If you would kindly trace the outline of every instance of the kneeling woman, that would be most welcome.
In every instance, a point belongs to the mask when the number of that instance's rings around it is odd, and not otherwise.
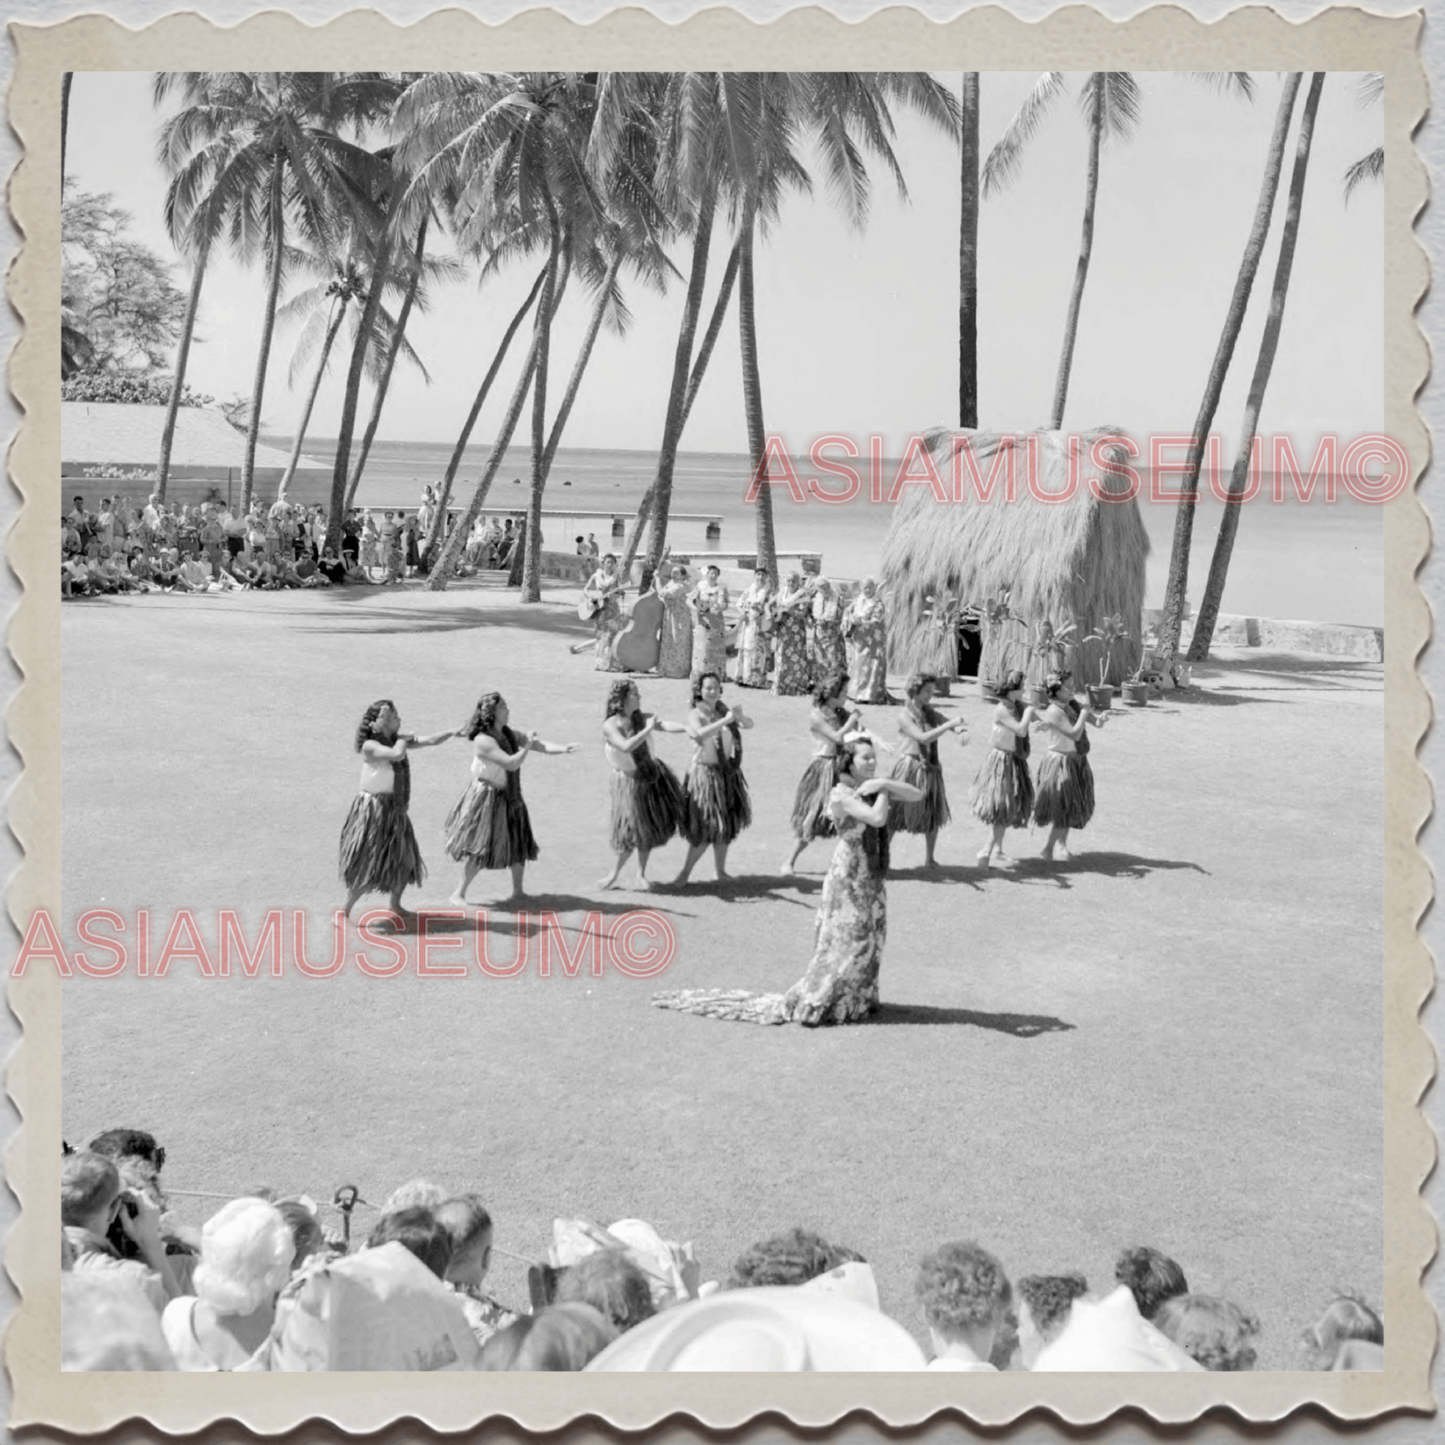
[[[740,729],[754,726],[739,708],[728,709],[721,701],[721,683],[718,673],[705,671],[695,681],[692,694],[693,707],[685,727],[696,748],[684,785],[685,803],[683,830],[690,848],[676,883],[686,884],[696,863],[711,843],[718,881],[727,881],[726,860],[729,845],[751,822],[751,806],[747,784],[740,767],[742,747]]]
[[[615,868],[598,885],[605,890],[614,887],[625,864],[635,849],[638,856],[638,889],[651,889],[645,873],[651,851],[669,841],[682,825],[685,807],[681,785],[666,764],[652,756],[647,736],[655,731],[683,733],[687,727],[641,712],[637,686],[630,679],[615,681],[610,690],[603,730],[605,756],[611,770],[611,844],[616,854]]]
[[[576,744],[554,744],[540,740],[534,731],[521,736],[508,727],[508,705],[498,692],[483,695],[461,734],[474,742],[471,783],[448,816],[445,829],[448,855],[463,865],[462,877],[450,902],[464,906],[466,890],[479,870],[507,868],[511,871],[513,900],[524,896],[523,879],[525,864],[539,856],[518,774],[530,751],[554,756],[576,752]]]
[[[425,869],[408,811],[410,792],[409,748],[436,746],[456,735],[450,731],[424,738],[400,733],[400,718],[391,700],[380,700],[367,707],[357,731],[354,748],[363,756],[360,789],[351,806],[343,828],[340,845],[340,874],[348,892],[344,910],[348,916],[358,899],[367,892],[385,892],[392,912],[405,916],[400,897],[406,887],[424,882]]]
[[[947,720],[931,705],[937,680],[929,674],[912,674],[905,687],[907,703],[898,727],[905,740],[904,751],[891,771],[891,776],[920,790],[920,799],[912,803],[895,802],[890,809],[889,831],[922,834],[925,839],[925,868],[934,868],[937,832],[951,820],[938,749],[939,740],[950,731],[961,731],[967,743],[967,727],[962,718]]]
[[[871,739],[860,738],[846,745],[841,756],[842,776],[830,793],[829,806],[837,841],[822,888],[812,957],[804,976],[784,994],[759,994],[719,989],[671,991],[654,995],[655,1006],[729,1020],[767,1024],[795,1023],[810,1026],[856,1023],[876,1012],[879,1000],[879,976],[887,928],[885,882],[888,865],[888,814],[890,800],[915,803],[922,799],[920,789],[896,779],[876,779],[876,753]]]
[[[1102,727],[1107,717],[1084,708],[1075,697],[1069,696],[1067,673],[1052,673],[1046,681],[1049,704],[1037,720],[1049,739],[1049,748],[1039,768],[1033,814],[1035,823],[1049,826],[1051,831],[1040,856],[1053,862],[1056,848],[1069,858],[1068,837],[1070,830],[1084,828],[1092,818],[1095,804],[1094,780],[1088,754],[1090,747],[1085,725],[1089,722]]]

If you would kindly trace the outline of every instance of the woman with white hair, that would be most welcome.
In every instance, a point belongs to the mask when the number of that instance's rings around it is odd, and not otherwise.
[[[886,686],[887,658],[887,621],[884,603],[878,592],[876,580],[871,576],[864,579],[859,596],[851,602],[845,615],[843,626],[850,653],[848,670],[854,680],[853,700],[869,704],[884,704],[890,701]]]
[[[162,1330],[180,1369],[189,1371],[233,1370],[245,1363],[266,1340],[273,1322],[276,1297],[289,1279],[296,1241],[281,1211],[265,1200],[248,1197],[230,1201],[208,1220],[201,1231],[201,1258],[192,1278],[196,1294],[171,1300],[162,1317]]]

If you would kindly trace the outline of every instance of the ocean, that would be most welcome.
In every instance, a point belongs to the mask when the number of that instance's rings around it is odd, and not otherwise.
[[[1381,508],[1356,501],[1341,486],[1332,504],[1319,491],[1309,503],[1270,501],[1267,477],[1260,497],[1244,507],[1222,607],[1226,613],[1374,626],[1383,625],[1383,518]],[[632,516],[654,472],[654,452],[559,448],[543,507],[585,514],[573,519],[555,518],[543,526],[547,544],[569,550],[576,533],[595,532],[604,551],[608,550],[612,515]],[[676,551],[751,550],[756,542],[753,510],[744,500],[749,471],[746,455],[682,451],[676,465],[672,512],[721,518],[721,539],[708,543],[703,521],[673,521],[668,538]],[[892,508],[868,502],[866,495],[843,507],[792,503],[785,488],[773,489],[778,548],[822,552],[824,572],[839,579],[857,579],[876,572]],[[453,449],[448,443],[376,442],[356,500],[361,507],[416,507],[426,483],[440,483]],[[1146,607],[1162,601],[1176,508],[1140,497],[1140,510],[1151,545],[1146,581]],[[1198,606],[1223,508],[1206,488],[1197,506],[1191,554],[1190,602]],[[530,448],[510,448],[489,494],[488,507],[525,509],[530,469]],[[464,505],[487,462],[489,443],[467,448],[455,491]],[[328,439],[314,438],[306,449],[318,458],[326,456]],[[794,463],[803,478],[817,470],[802,458]],[[884,472],[890,479],[897,464],[889,461]]]

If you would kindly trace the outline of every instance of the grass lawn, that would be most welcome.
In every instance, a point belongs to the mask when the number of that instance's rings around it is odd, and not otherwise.
[[[488,1198],[504,1249],[543,1253],[554,1215],[648,1218],[669,1238],[694,1239],[708,1279],[757,1238],[798,1223],[859,1249],[876,1267],[884,1308],[925,1339],[911,1284],[918,1257],[941,1240],[971,1236],[999,1255],[1012,1276],[1079,1268],[1103,1292],[1120,1246],[1147,1241],[1178,1258],[1195,1290],[1229,1295],[1262,1318],[1261,1369],[1295,1365],[1295,1338],[1340,1285],[1379,1302],[1382,1286],[1382,677],[1378,665],[1238,651],[1197,672],[1195,691],[1113,717],[1093,738],[1099,809],[1071,864],[1029,862],[1040,836],[1010,835],[1014,864],[984,874],[972,865],[984,831],[968,814],[967,789],[987,741],[987,710],[973,689],[944,704],[971,719],[972,742],[943,748],[955,823],[940,838],[938,877],[921,873],[922,839],[895,839],[881,1014],[869,1025],[816,1031],[728,1024],[651,1008],[654,986],[785,989],[805,968],[827,844],[812,845],[796,879],[779,878],[794,784],[808,759],[807,700],[742,693],[757,727],[744,738],[756,820],[729,859],[738,882],[717,894],[706,858],[687,891],[599,894],[609,821],[600,728],[608,679],[565,645],[585,635],[564,593],[525,609],[511,592],[348,591],[85,600],[63,608],[64,898],[67,921],[85,908],[152,909],[159,930],[184,906],[213,930],[217,908],[234,908],[253,926],[268,907],[310,910],[317,953],[339,898],[335,846],[359,771],[352,736],[366,703],[390,695],[410,730],[458,727],[481,691],[501,689],[518,726],[583,746],[573,757],[529,759],[522,776],[542,854],[527,876],[540,906],[575,924],[590,910],[664,909],[680,943],[662,980],[550,976],[371,979],[348,966],[338,977],[207,980],[185,962],[164,978],[75,979],[64,988],[63,1066],[65,1135],[75,1144],[112,1125],[147,1127],[167,1145],[172,1188],[233,1194],[262,1183],[323,1198],[347,1181],[373,1202],[417,1174]],[[456,882],[441,827],[467,776],[468,747],[455,742],[414,755],[412,814],[432,875],[407,901],[440,908]],[[686,710],[686,684],[642,680],[643,706],[676,719]],[[519,1264],[501,1260],[494,1283],[504,1299],[525,1299]],[[510,958],[519,920],[497,913],[494,957]],[[482,874],[471,891],[479,905],[506,892],[503,874]],[[657,751],[682,771],[686,740],[660,736]],[[176,1198],[182,1215],[199,1222],[217,1201]],[[677,842],[654,860],[658,879],[680,866]],[[891,737],[892,710],[873,708],[868,721]]]

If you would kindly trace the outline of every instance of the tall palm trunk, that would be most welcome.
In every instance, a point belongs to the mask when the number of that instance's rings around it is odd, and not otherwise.
[[[619,246],[610,264],[596,301],[565,392],[549,433],[544,458],[544,478],[549,477],[558,446],[572,409],[604,318],[608,301],[626,252]]]
[[[977,287],[977,259],[980,167],[979,122],[980,85],[978,72],[965,72],[962,86],[962,108],[961,213],[959,255],[960,294],[959,309],[959,426],[965,428],[976,428],[978,424]]]
[[[540,603],[542,501],[547,477],[546,454],[546,399],[550,352],[550,327],[553,305],[553,293],[561,244],[561,229],[555,205],[549,192],[543,191],[549,215],[550,248],[547,274],[534,319],[534,351],[535,359],[532,394],[531,485],[524,553],[521,602]]]
[[[1188,656],[1197,662],[1207,657],[1227,576],[1259,417],[1278,345],[1298,235],[1307,170],[1324,72],[1315,72],[1306,98],[1297,139],[1297,147],[1266,323],[1246,403],[1242,442],[1234,467],[1199,614]]]
[[[1271,223],[1296,96],[1303,75],[1291,72],[1285,79],[1278,106],[1255,214],[1193,432],[1176,515],[1159,638],[1159,651],[1170,664],[1177,653],[1187,597],[1190,553],[1199,473],[1206,443],[1241,329]]]
[[[259,434],[267,373],[284,258],[283,158],[279,153],[273,157],[270,200],[272,224],[270,270],[264,319],[255,373],[243,464],[241,506],[243,511],[249,511],[254,485],[255,455]]]
[[[345,315],[346,308],[349,302],[345,295],[338,295],[333,302],[333,313],[329,321],[315,372],[298,425],[288,462],[278,487],[277,500],[284,500],[300,459],[309,422],[329,360],[329,355]]]
[[[164,420],[155,492],[160,502],[165,500],[171,456],[179,406],[183,394],[189,354],[211,240],[207,234],[202,236],[194,270],[190,293],[178,343],[173,384]]]
[[[73,72],[62,72],[61,112],[61,169],[62,187],[64,181],[68,124],[68,117],[73,76]]]
[[[537,349],[534,327],[534,337],[484,470],[465,513],[446,541],[440,556],[431,573],[428,585],[431,590],[443,590],[454,573],[467,539],[484,504],[493,481],[514,435],[536,369]],[[552,293],[551,311],[554,315],[569,277],[569,251],[563,249],[558,277]]]
[[[1061,430],[1068,391],[1082,297],[1091,258],[1105,100],[1103,72],[1091,76],[1089,84],[1096,88],[1090,126],[1085,203],[1080,248],[1074,283],[1069,305],[1051,415],[1051,429]]]
[[[548,272],[549,265],[544,265],[523,302],[512,318],[497,347],[490,365],[477,392],[451,456],[441,487],[437,507],[423,551],[423,559],[430,559],[445,535],[444,528],[455,479],[471,435],[485,400],[502,365],[515,333],[540,292]]]
[[[738,272],[740,253],[740,242],[735,242],[730,252],[708,327],[694,363],[684,403],[682,423],[684,429],[699,390],[722,326]],[[639,503],[632,530],[626,542],[619,575],[628,577],[651,511],[656,492],[655,477]]]
[[[687,388],[692,366],[692,351],[705,283],[711,232],[716,200],[716,179],[709,177],[702,196],[695,228],[691,272],[675,351],[674,368],[654,488],[648,558],[644,568],[644,585],[656,571],[664,554],[676,456],[681,435]]]
[[[751,199],[746,207],[742,225],[738,293],[744,405],[747,421],[751,474],[756,477],[764,461],[766,441],[758,360],[754,297],[753,247],[756,209]],[[757,567],[767,569],[771,587],[776,589],[778,581],[771,487],[765,482],[757,488],[756,509]]]
[[[345,508],[350,511],[373,442],[395,364],[401,348],[410,314],[420,287],[429,215],[424,215],[419,227],[414,254],[415,269],[397,319],[381,375],[377,383],[370,414],[347,490]]]
[[[378,242],[365,300],[352,349],[337,438],[329,505],[326,544],[337,556],[341,555],[342,536],[349,471],[350,455],[366,354],[373,336],[390,265],[392,241],[390,224],[393,217],[388,214],[386,228]],[[394,204],[400,202],[399,188]]]

